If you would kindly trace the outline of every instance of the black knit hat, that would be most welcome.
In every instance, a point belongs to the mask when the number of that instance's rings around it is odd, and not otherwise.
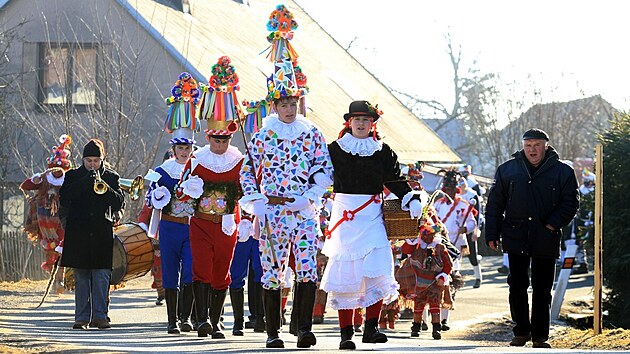
[[[85,146],[83,152],[83,157],[97,157],[104,158],[105,154],[105,150],[102,142],[98,139],[91,139]]]
[[[549,137],[547,133],[544,131],[540,129],[535,128],[529,130],[524,133],[522,138],[523,140],[536,139],[541,139],[547,141],[549,141]]]

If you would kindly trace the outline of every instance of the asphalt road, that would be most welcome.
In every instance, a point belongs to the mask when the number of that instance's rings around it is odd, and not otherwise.
[[[305,352],[296,347],[296,338],[288,333],[288,325],[280,336],[285,342],[285,349],[270,350],[263,347],[267,335],[247,329],[244,337],[231,336],[232,314],[228,296],[225,309],[226,339],[214,340],[207,338],[198,338],[194,332],[180,335],[167,335],[166,330],[166,307],[154,305],[155,291],[149,287],[151,279],[147,276],[128,283],[126,287],[111,293],[110,316],[112,320],[112,328],[108,330],[91,329],[86,331],[72,330],[74,307],[73,293],[51,296],[40,309],[0,309],[0,329],[3,333],[3,340],[26,342],[32,343],[32,347],[44,352],[149,352],[153,353],[206,352],[241,352],[248,353],[276,351],[287,352]],[[501,261],[500,257],[486,257],[483,261],[485,279],[480,289],[471,288],[474,281],[468,260],[464,261],[463,272],[467,277],[466,287],[457,294],[456,308],[451,317],[452,332],[444,332],[442,340],[432,340],[429,332],[422,332],[420,338],[409,338],[410,319],[396,321],[396,330],[386,330],[389,340],[386,344],[363,344],[360,336],[354,336],[358,351],[382,351],[391,352],[414,351],[467,352],[532,352],[532,348],[513,348],[506,346],[479,346],[476,342],[449,339],[449,335],[475,322],[497,319],[508,313],[506,276],[498,274],[496,270]],[[307,351],[326,352],[338,352],[339,334],[335,310],[328,310],[323,324],[313,326],[319,343]],[[592,293],[592,276],[572,277],[565,299],[587,296]],[[548,352],[579,352],[575,350],[554,350]]]

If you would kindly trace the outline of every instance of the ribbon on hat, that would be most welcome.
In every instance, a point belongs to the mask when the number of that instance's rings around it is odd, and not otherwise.
[[[268,115],[270,111],[270,103],[265,99],[257,101],[250,101],[244,100],[241,104],[244,106],[247,113],[245,117],[245,121],[243,129],[245,133],[253,133],[258,132],[262,125],[262,119]]]
[[[292,13],[283,5],[278,5],[274,11],[270,15],[269,20],[267,23],[267,28],[270,32],[266,39],[271,43],[271,50],[267,57],[273,62],[274,62],[287,58],[294,61],[298,57],[297,53],[291,45],[289,41],[293,38],[293,31],[297,29],[298,25],[294,18]]]
[[[179,76],[171,91],[172,96],[166,99],[166,103],[169,107],[164,126],[164,130],[169,133],[181,128],[188,128],[195,132],[200,130],[196,117],[196,107],[200,93],[196,80],[187,72],[183,72]]]
[[[204,120],[227,121],[234,120],[239,117],[238,102],[236,91],[240,89],[239,84],[239,79],[234,67],[229,57],[221,56],[217,63],[212,66],[212,73],[208,85],[202,85],[202,96],[200,102],[198,113],[199,119]]]

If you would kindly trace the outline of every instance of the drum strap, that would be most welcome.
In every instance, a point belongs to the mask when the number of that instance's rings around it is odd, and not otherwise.
[[[371,196],[371,198],[354,210],[344,210],[342,218],[337,221],[334,226],[330,229],[326,230],[326,235],[327,239],[330,239],[334,230],[344,222],[353,220],[355,215],[359,212],[364,209],[373,202],[378,204],[382,201],[379,194]]]

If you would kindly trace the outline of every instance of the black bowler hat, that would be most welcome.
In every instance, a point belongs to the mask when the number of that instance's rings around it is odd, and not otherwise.
[[[524,133],[522,138],[523,140],[536,139],[541,139],[547,141],[549,141],[549,137],[547,133],[543,130],[534,128],[529,130]]]
[[[351,118],[357,116],[367,116],[372,117],[374,121],[378,120],[383,113],[378,109],[378,105],[374,106],[367,101],[355,101],[350,104],[349,109],[349,113],[344,114],[344,118],[347,122]]]

